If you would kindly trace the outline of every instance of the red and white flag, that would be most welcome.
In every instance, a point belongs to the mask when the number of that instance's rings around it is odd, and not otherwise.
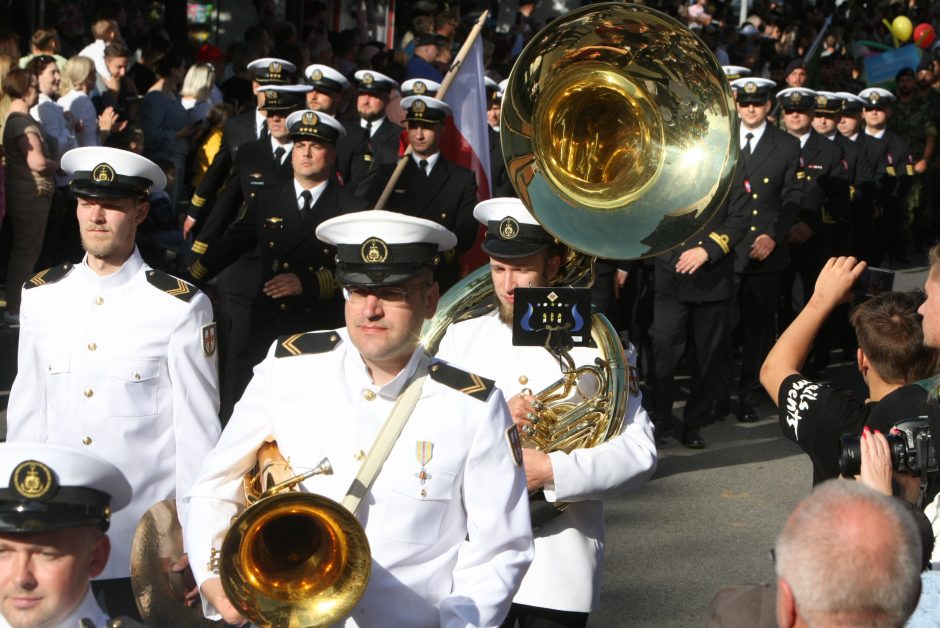
[[[482,38],[477,38],[447,91],[444,100],[452,109],[454,115],[448,118],[440,147],[441,151],[448,160],[474,172],[476,176],[478,201],[490,198],[490,153],[488,127],[486,116],[487,108],[482,47]],[[480,237],[477,244],[462,257],[465,272],[477,267],[488,261],[479,249]]]

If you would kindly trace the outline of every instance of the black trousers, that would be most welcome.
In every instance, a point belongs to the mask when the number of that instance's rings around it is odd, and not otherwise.
[[[738,301],[740,309],[740,322],[742,345],[742,363],[739,384],[739,397],[744,401],[754,402],[756,397],[753,393],[759,386],[759,374],[762,364],[775,340],[776,332],[776,318],[781,272],[771,272],[769,273],[741,273],[736,276],[738,287]]]
[[[91,582],[93,594],[97,602],[105,611],[107,615],[113,618],[128,617],[140,623],[141,619],[131,585],[131,578],[120,578],[116,579],[96,580]]]
[[[518,628],[584,628],[587,624],[589,613],[585,613],[555,610],[513,603],[508,616],[500,628],[512,628],[518,626]]]
[[[674,294],[656,293],[654,297],[654,313],[651,331],[653,351],[653,417],[657,425],[668,427],[672,421],[671,416],[675,395],[675,374],[691,336],[690,356],[692,381],[688,400],[685,406],[683,426],[687,428],[703,426],[710,413],[719,391],[723,389],[721,361],[730,355],[730,299],[711,302],[680,302]]]

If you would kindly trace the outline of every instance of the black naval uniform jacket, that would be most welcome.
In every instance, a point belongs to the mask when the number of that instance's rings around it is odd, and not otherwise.
[[[492,197],[517,197],[516,193],[510,181],[502,151],[499,132],[495,131],[492,127],[488,127],[488,134],[490,146],[490,170]]]
[[[899,206],[910,188],[914,171],[908,143],[905,139],[890,130],[886,130],[880,139],[861,131],[857,140],[866,156],[874,165],[875,195],[875,203],[882,207]]]
[[[655,257],[654,289],[657,294],[670,294],[676,301],[688,303],[704,303],[730,299],[734,293],[734,248],[748,231],[750,223],[746,204],[741,196],[726,200],[698,234],[696,238]],[[676,265],[683,252],[701,246],[708,254],[708,260],[693,275],[676,273]]]
[[[215,202],[209,207],[199,238],[193,245],[193,252],[202,255],[213,244],[238,217],[244,204],[267,187],[277,187],[291,180],[293,176],[290,153],[289,149],[279,165],[275,163],[271,139],[265,138],[244,144],[236,153],[233,166]]]
[[[224,269],[244,254],[257,249],[261,267],[261,286],[277,274],[294,273],[304,288],[301,295],[272,300],[258,290],[253,307],[253,328],[259,322],[275,336],[342,325],[342,299],[334,283],[335,248],[317,240],[315,233],[317,226],[327,219],[368,208],[366,202],[343,189],[332,177],[304,220],[300,214],[292,177],[276,186],[269,186],[255,194],[246,204],[244,213],[203,256],[200,261],[210,277]]]
[[[203,214],[207,206],[214,202],[219,191],[230,173],[236,152],[241,145],[258,140],[255,113],[257,109],[253,107],[247,112],[231,117],[225,122],[219,150],[203,177],[199,185],[191,198],[188,216],[200,222],[204,219]]]
[[[768,123],[760,139],[750,156],[741,155],[730,194],[732,206],[742,202],[749,219],[748,230],[735,248],[735,272],[757,273],[778,272],[786,270],[789,261],[787,247],[788,234],[803,200],[803,186],[799,176],[800,144],[798,140]],[[749,258],[750,249],[757,237],[763,234],[770,236],[775,242],[775,247],[769,256],[762,261]]]
[[[341,185],[351,191],[356,191],[357,187],[365,180],[370,171],[371,161],[368,157],[368,136],[365,130],[357,123],[345,123],[344,127],[346,131],[346,136],[340,138],[336,145],[336,152],[335,173]]]
[[[803,243],[791,245],[790,252],[793,261],[821,268],[830,254],[829,231],[837,218],[847,218],[849,211],[849,184],[847,167],[841,148],[838,144],[812,130],[801,150],[800,165],[804,183],[804,197],[795,222],[805,222],[813,231],[813,235]]]
[[[368,161],[371,161],[373,167],[397,163],[399,156],[399,150],[403,128],[399,125],[386,118],[382,118],[377,129],[369,138],[367,135],[367,149]],[[357,119],[356,123],[361,127],[361,123]]]

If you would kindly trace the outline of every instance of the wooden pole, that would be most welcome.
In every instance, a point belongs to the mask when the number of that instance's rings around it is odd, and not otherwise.
[[[445,76],[435,98],[442,100],[461,67],[464,60],[481,31],[489,12],[484,10],[480,17],[470,32]],[[395,185],[400,177],[412,152],[410,144],[404,154],[400,157],[395,169],[373,209],[383,209],[389,198]]]

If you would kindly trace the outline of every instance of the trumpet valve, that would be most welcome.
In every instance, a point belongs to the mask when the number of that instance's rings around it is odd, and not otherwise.
[[[220,550],[214,547],[210,551],[210,556],[209,560],[206,565],[206,567],[209,572],[217,574],[219,570],[220,554]]]

